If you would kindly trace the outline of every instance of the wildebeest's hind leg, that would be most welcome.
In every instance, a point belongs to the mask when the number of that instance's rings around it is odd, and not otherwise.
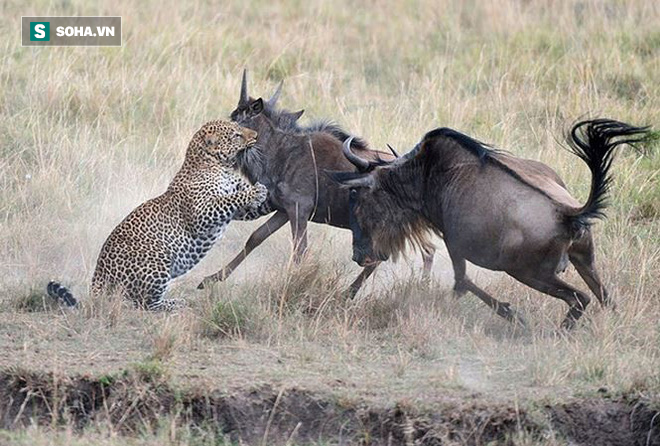
[[[434,255],[436,250],[432,248],[428,251],[422,251],[423,267],[423,274],[422,276],[424,280],[428,280],[430,277],[433,265]]]
[[[524,320],[511,308],[509,303],[499,301],[494,298],[474,284],[466,275],[466,260],[449,251],[454,271],[454,276],[455,280],[454,291],[459,294],[463,294],[467,291],[471,292],[495,311],[497,314],[510,322],[517,322],[524,326],[526,325]]]
[[[580,318],[590,302],[590,298],[585,294],[559,279],[554,272],[545,274],[541,273],[536,277],[532,277],[508,273],[513,277],[525,284],[541,292],[563,300],[570,306],[569,310],[566,316],[562,322],[562,328],[571,329],[575,326],[576,321]]]
[[[215,282],[225,280],[242,262],[245,258],[267,238],[282,227],[288,220],[286,213],[278,211],[256,230],[251,235],[247,241],[244,248],[227,266],[213,274],[208,276],[198,285],[197,289],[203,289]]]
[[[354,298],[361,287],[366,280],[375,270],[380,263],[374,263],[374,264],[364,267],[363,271],[360,274],[349,287],[348,293],[350,300]]]
[[[594,258],[593,240],[591,234],[587,234],[571,246],[568,253],[570,261],[575,267],[577,271],[597,298],[602,306],[608,306],[613,304],[605,288],[602,283],[596,268]]]

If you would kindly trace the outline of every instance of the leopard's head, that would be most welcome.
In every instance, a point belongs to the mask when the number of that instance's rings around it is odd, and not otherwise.
[[[222,120],[215,120],[206,123],[196,132],[189,146],[187,157],[201,157],[208,159],[216,160],[223,164],[230,165],[234,165],[240,152],[254,146],[257,140],[257,132],[253,130],[242,127],[236,123]]]

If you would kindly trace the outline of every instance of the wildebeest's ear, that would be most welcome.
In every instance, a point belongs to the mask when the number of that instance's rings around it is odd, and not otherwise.
[[[344,172],[324,170],[324,173],[330,177],[334,181],[344,188],[371,188],[376,183],[372,175],[368,173],[352,172]]]
[[[301,118],[301,117],[304,113],[305,110],[303,109],[300,110],[295,112],[288,113],[294,121],[296,121]]]
[[[259,99],[254,100],[250,103],[249,107],[252,113],[257,114],[261,113],[263,111],[264,105],[262,98],[257,98]]]

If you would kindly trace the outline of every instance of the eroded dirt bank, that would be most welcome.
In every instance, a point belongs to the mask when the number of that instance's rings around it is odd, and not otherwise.
[[[16,429],[31,423],[49,425],[69,423],[79,430],[93,423],[102,423],[114,430],[127,435],[155,428],[158,418],[169,417],[179,424],[193,427],[247,444],[261,443],[267,438],[267,444],[326,442],[345,444],[460,444],[477,445],[490,443],[515,444],[519,438],[543,440],[551,434],[575,444],[594,445],[660,445],[660,416],[656,404],[644,399],[623,397],[574,399],[562,404],[527,403],[519,405],[493,404],[478,399],[434,401],[421,407],[403,401],[388,407],[372,405],[364,399],[346,400],[297,388],[279,389],[264,387],[229,393],[218,390],[181,391],[174,389],[156,375],[133,372],[117,377],[88,378],[84,377],[56,378],[52,375],[16,370],[7,370],[0,373],[0,429]]]

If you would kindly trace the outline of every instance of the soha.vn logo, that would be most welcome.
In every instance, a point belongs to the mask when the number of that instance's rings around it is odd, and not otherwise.
[[[22,46],[122,46],[122,29],[121,16],[21,16],[21,40]]]
[[[98,26],[94,27],[90,26],[59,26],[55,28],[55,35],[59,37],[65,36],[70,37],[111,37],[115,36],[115,28],[111,26]],[[30,41],[50,41],[50,22],[30,22]]]

